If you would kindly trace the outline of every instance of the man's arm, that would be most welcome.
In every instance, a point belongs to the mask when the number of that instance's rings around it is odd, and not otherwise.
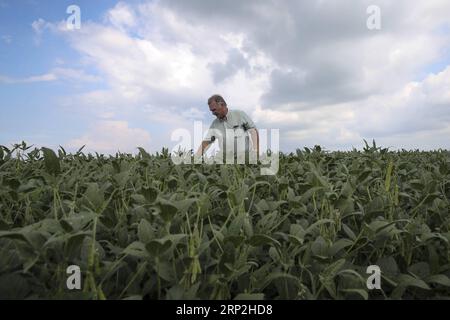
[[[210,146],[212,144],[211,141],[204,140],[199,148],[196,154],[196,156],[202,156],[207,150]]]
[[[251,128],[250,130],[249,128],[249,133],[250,133],[253,144],[253,148],[254,150],[256,149],[257,155],[258,157],[259,155],[259,133],[257,129],[255,128]],[[256,148],[254,147],[256,146]]]

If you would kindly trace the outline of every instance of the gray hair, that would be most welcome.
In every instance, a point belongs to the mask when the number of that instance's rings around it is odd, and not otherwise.
[[[227,104],[224,99],[221,95],[216,94],[212,96],[208,99],[208,106],[213,100],[217,103],[223,103],[226,107],[227,105]]]

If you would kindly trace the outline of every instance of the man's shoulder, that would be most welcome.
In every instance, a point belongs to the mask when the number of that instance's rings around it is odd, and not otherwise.
[[[236,109],[235,112],[235,114],[233,116],[233,121],[239,124],[244,124],[249,128],[256,128],[256,127],[252,120],[245,111]]]
[[[235,110],[231,110],[229,111],[232,115],[233,116],[241,118],[247,114],[243,111],[238,109],[233,109]]]
[[[213,120],[210,126],[211,128],[218,127],[220,123],[220,122],[217,118]]]

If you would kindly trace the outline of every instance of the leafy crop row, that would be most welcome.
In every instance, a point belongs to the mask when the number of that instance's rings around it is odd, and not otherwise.
[[[392,151],[368,145],[361,151],[326,152],[317,147],[280,155],[280,170],[276,176],[261,176],[257,165],[173,165],[167,150],[151,155],[141,148],[138,155],[120,154],[113,156],[85,154],[82,150],[70,155],[61,147],[57,153],[49,149],[32,149],[23,142],[12,149],[0,146],[0,298],[39,299],[235,299],[434,299],[450,297],[450,151]],[[369,290],[366,285],[366,267],[377,264],[382,270],[381,290]],[[82,290],[68,290],[66,268],[77,264],[82,270]]]

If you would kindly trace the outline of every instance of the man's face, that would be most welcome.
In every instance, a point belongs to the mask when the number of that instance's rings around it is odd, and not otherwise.
[[[226,107],[220,103],[217,102],[213,100],[209,104],[209,108],[213,115],[220,119],[224,117],[226,114]]]

